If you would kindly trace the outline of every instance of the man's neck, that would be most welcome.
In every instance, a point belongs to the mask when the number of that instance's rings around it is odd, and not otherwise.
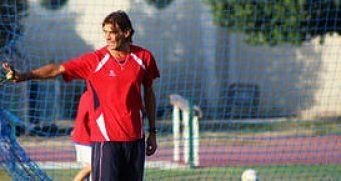
[[[129,54],[130,54],[130,44],[126,44],[125,46],[117,50],[109,50],[109,51],[112,56],[119,57],[123,57]]]

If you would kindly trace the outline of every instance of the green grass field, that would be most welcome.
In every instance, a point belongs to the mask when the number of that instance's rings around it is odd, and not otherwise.
[[[259,175],[259,180],[294,180],[298,181],[315,180],[338,180],[341,175],[341,165],[314,165],[310,166],[296,165],[291,166],[270,166],[254,167],[254,169],[258,171]],[[161,177],[163,181],[164,180],[228,180],[239,180],[242,173],[246,168],[244,167],[222,167],[218,168],[202,168],[196,169],[174,170],[147,170],[146,175],[146,180],[160,180]]]
[[[268,124],[234,124],[224,125],[228,131],[222,132],[209,131],[201,132],[201,145],[251,145],[269,145],[261,139],[251,140],[248,138],[265,138],[267,137],[274,138],[278,136],[288,136],[292,137],[299,136],[306,136],[310,137],[334,134],[341,135],[341,119],[327,121],[302,122],[298,121],[279,122]],[[324,180],[333,181],[341,180],[341,164],[330,164],[328,165],[296,165],[264,166],[252,167],[259,172],[259,180],[293,180],[297,181],[316,180]],[[239,180],[240,176],[247,167],[204,167],[206,168],[161,170],[157,169],[146,169],[145,180]],[[58,148],[62,145],[64,147],[69,144],[72,145],[69,141],[69,137],[60,137],[49,140],[45,138],[35,137],[19,137],[18,140],[21,145],[30,146],[40,144],[47,145]],[[78,170],[71,169],[67,170],[47,170],[48,175],[54,180],[63,181],[67,181],[71,180]],[[161,132],[158,138],[160,148],[165,147],[171,147],[173,143],[170,135]],[[4,170],[0,170],[0,181],[12,180]]]
[[[322,181],[320,180],[336,181],[340,180],[341,172],[341,165],[289,165],[287,166],[271,166],[253,167],[253,169],[257,170],[259,174],[259,180],[269,180],[273,181],[280,180],[293,180],[298,181],[317,180]],[[239,180],[240,176],[245,169],[248,169],[245,167],[222,167],[218,168],[205,168],[185,169],[177,170],[179,169],[167,170],[150,169],[146,170],[145,180],[167,180],[165,181],[175,180]],[[67,181],[71,180],[78,170],[48,170],[47,172],[54,180],[63,181]],[[0,175],[0,180],[3,181],[12,180],[4,170],[1,170]]]

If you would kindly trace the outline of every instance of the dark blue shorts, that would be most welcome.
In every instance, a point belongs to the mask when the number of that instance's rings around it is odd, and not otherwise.
[[[136,181],[142,181],[143,179],[145,156],[145,143],[144,138],[136,141],[122,142],[116,142],[112,141],[108,142],[92,142],[92,162],[91,169],[92,181],[117,181],[121,180]]]

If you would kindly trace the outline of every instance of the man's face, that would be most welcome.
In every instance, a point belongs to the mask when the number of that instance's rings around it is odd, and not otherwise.
[[[125,44],[129,42],[128,40],[129,32],[124,32],[120,29],[118,25],[106,24],[103,26],[103,30],[106,42],[109,50],[122,50]]]

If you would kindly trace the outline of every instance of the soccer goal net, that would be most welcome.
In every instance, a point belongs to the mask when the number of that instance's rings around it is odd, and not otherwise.
[[[132,42],[152,51],[162,77],[153,82],[157,101],[156,122],[158,133],[158,149],[155,155],[146,158],[145,180],[239,180],[244,170],[256,171],[259,180],[338,180],[341,172],[341,98],[340,94],[341,88],[341,3],[337,0],[239,0],[103,0],[99,1],[69,0],[1,0],[0,5],[0,58],[7,61],[19,71],[27,71],[52,62],[57,64],[105,46],[105,41],[101,24],[105,16],[116,10],[124,10],[129,14],[135,31]],[[46,178],[57,180],[71,180],[81,166],[76,162],[74,146],[69,137],[80,96],[86,87],[84,81],[76,80],[66,84],[61,77],[52,80],[27,82],[16,84],[0,82],[0,109],[8,112],[18,119],[11,139],[1,141],[1,149],[5,156],[0,161],[1,171],[12,177],[16,173],[26,176],[32,173],[46,174]],[[34,165],[32,170],[27,170],[26,164]],[[6,163],[15,165],[14,169]]]

